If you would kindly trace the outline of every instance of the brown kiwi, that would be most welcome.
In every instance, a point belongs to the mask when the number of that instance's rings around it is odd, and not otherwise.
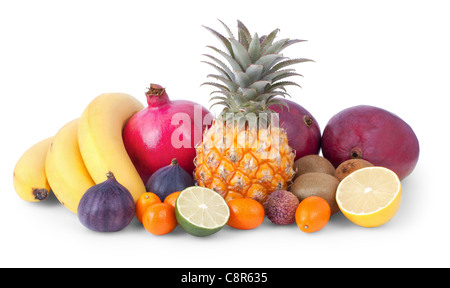
[[[367,167],[371,167],[374,166],[374,165],[367,161],[362,159],[352,159],[345,161],[342,163],[336,168],[334,176],[340,181],[341,181],[347,176],[353,172],[359,169]]]
[[[327,201],[330,206],[331,211],[331,215],[332,215],[340,211],[335,198],[336,192],[339,182],[334,176],[324,173],[314,172],[303,174],[296,179],[290,188],[290,191],[299,198],[300,202],[310,196],[317,196],[321,197]]]
[[[324,173],[329,174],[334,176],[335,172],[335,168],[330,161],[323,157],[315,154],[304,156],[295,161],[294,165],[294,169],[296,172],[294,179],[295,179],[299,176],[307,173],[316,172]]]

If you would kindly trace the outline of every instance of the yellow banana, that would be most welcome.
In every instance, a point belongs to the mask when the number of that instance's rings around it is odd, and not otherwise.
[[[51,188],[58,200],[67,208],[76,214],[79,202],[87,189],[95,185],[85,166],[79,149],[78,138],[79,119],[75,119],[63,126],[55,135],[46,158],[45,165],[46,174]]]
[[[141,194],[146,192],[145,186],[142,180],[128,155],[123,142],[122,131],[129,118],[144,108],[143,104],[133,97],[127,94],[119,93],[105,93],[95,98],[85,109],[80,118],[78,134],[80,151],[85,164],[92,178],[97,184],[107,180],[106,174],[111,171],[119,183],[129,190],[135,201]]]
[[[51,191],[45,172],[45,161],[48,150],[53,137],[48,138],[40,141],[29,148],[19,159],[14,169],[13,178],[13,182],[16,193],[25,201],[38,202],[47,199]]]

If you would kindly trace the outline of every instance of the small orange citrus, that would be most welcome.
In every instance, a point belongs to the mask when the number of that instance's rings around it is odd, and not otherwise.
[[[253,229],[261,225],[264,220],[265,215],[263,206],[257,201],[253,199],[249,198],[237,198],[227,202],[230,210],[230,216],[227,225],[234,228],[244,230],[248,230]]]
[[[169,204],[165,203],[157,203],[147,208],[144,213],[142,219],[144,228],[149,232],[155,235],[162,235],[170,233],[177,225],[177,222],[175,212],[175,208]]]
[[[142,216],[146,208],[147,208],[152,205],[157,203],[161,203],[161,201],[159,197],[154,193],[150,192],[145,192],[147,193],[144,193],[137,199],[136,204],[136,217],[142,224]]]
[[[175,203],[178,197],[181,192],[182,191],[176,191],[178,192],[174,192],[170,194],[165,198],[164,203],[166,203],[172,205],[174,207],[175,207]]]
[[[296,210],[295,216],[296,222],[299,228],[304,232],[309,233],[318,231],[325,227],[329,220],[330,219],[331,211],[330,207],[327,201],[320,197],[316,196],[310,196],[301,201],[299,205]]]

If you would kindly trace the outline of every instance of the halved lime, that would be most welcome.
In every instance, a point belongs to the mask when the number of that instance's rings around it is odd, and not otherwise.
[[[207,188],[196,186],[195,186],[184,189],[179,195],[176,201],[175,207],[176,217],[179,225],[187,232],[195,236],[207,236],[217,232],[225,226],[229,218],[230,214],[229,208],[224,198],[219,194],[213,190]]]

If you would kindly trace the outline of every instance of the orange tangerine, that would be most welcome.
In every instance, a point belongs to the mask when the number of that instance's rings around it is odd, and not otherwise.
[[[175,203],[178,197],[181,192],[182,191],[176,191],[178,192],[174,192],[170,194],[165,198],[164,203],[166,203],[172,205],[174,207],[175,207]]]
[[[154,193],[150,192],[146,192],[141,195],[140,196],[136,202],[136,217],[142,224],[142,216],[145,210],[150,206],[154,204],[161,203],[161,201],[159,197]]]
[[[321,230],[328,223],[330,218],[331,212],[330,206],[326,200],[318,196],[310,196],[301,201],[296,210],[295,216],[296,222],[300,230],[304,232],[309,233],[315,232]]]
[[[165,203],[157,203],[147,208],[144,213],[142,219],[144,228],[149,232],[155,235],[164,235],[170,233],[177,226],[177,222],[175,214],[175,208],[169,204]]]
[[[248,230],[253,229],[261,225],[264,219],[265,215],[264,209],[262,205],[257,201],[253,199],[249,198],[237,198],[227,202],[230,210],[230,216],[227,225],[234,228],[244,230]]]

